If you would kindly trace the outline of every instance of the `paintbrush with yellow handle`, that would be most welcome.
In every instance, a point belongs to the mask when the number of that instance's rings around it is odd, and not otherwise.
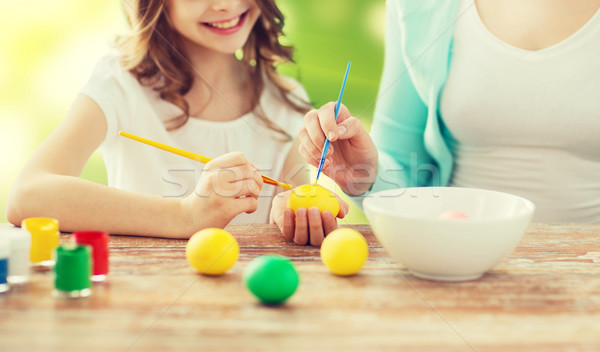
[[[159,149],[167,151],[205,164],[213,159],[197,154],[178,148],[154,141],[141,137],[128,133],[129,132],[120,131],[119,134],[124,137],[155,147]],[[286,183],[280,182],[265,175],[261,175],[265,183],[281,187],[288,190],[292,189],[292,186]]]

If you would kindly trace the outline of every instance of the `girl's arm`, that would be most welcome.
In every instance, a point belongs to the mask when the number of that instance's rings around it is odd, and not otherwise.
[[[292,191],[286,191],[276,195],[273,200],[270,217],[270,223],[275,223],[280,229],[284,237],[289,241],[293,241],[297,244],[303,245],[310,244],[316,246],[320,246],[325,236],[329,233],[337,228],[337,223],[335,218],[331,212],[327,211],[321,212],[316,208],[307,209],[303,208],[298,208],[296,215],[292,210],[287,208],[287,200]],[[310,168],[298,151],[300,141],[296,138],[285,160],[282,175],[283,180],[296,186],[311,183],[310,176]],[[338,197],[338,201],[340,204],[340,211],[337,217],[342,218],[348,213],[349,205]]]
[[[100,230],[111,233],[180,238],[187,238],[200,228],[211,226],[223,227],[238,213],[255,211],[256,204],[255,192],[262,187],[262,179],[250,170],[242,154],[215,159],[211,169],[231,168],[237,170],[245,185],[243,189],[248,197],[233,197],[229,200],[214,196],[214,183],[218,184],[219,174],[206,175],[197,187],[199,191],[209,194],[205,197],[196,196],[196,191],[186,198],[166,198],[115,189],[78,178],[88,159],[105,138],[107,127],[103,112],[93,100],[83,95],[79,95],[62,123],[37,150],[21,172],[14,184],[9,195],[7,205],[7,219],[15,225],[19,225],[24,218],[35,216],[53,217],[59,220],[61,231]]]

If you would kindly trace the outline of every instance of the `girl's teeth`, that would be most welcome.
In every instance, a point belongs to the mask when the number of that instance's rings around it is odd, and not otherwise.
[[[236,26],[239,22],[241,17],[238,17],[226,22],[208,23],[207,24],[212,27],[221,29],[225,29],[230,28]]]

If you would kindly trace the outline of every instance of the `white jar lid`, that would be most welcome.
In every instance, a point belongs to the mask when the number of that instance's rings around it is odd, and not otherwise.
[[[4,237],[0,237],[0,260],[5,259],[7,259],[10,255],[10,241],[9,239]]]
[[[1,224],[3,225],[0,229],[0,238],[6,238],[10,240],[10,244],[11,248],[16,249],[29,249],[31,246],[31,234],[27,230],[17,227],[11,225],[7,226],[7,224]]]

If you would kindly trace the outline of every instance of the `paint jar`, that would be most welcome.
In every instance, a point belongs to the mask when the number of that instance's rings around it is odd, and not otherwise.
[[[57,219],[40,217],[26,218],[22,222],[22,228],[23,228],[30,232],[32,243],[31,242],[30,256],[31,266],[36,269],[49,269],[55,264],[55,260],[53,257],[54,250],[58,247],[60,234],[59,229],[59,223]]]
[[[108,248],[109,234],[101,231],[83,231],[79,232],[74,232],[72,235],[76,244],[83,245],[89,245],[92,250],[92,265],[93,267],[91,280],[94,282],[100,282],[105,280],[109,270],[109,250]]]
[[[10,242],[10,252],[8,270],[8,283],[12,285],[25,283],[29,280],[30,268],[30,258],[31,234],[27,231],[21,228],[11,226],[6,228],[1,228],[0,233],[0,238],[7,238]]]
[[[7,280],[8,274],[8,265],[10,253],[10,240],[6,238],[0,238],[0,293],[7,292],[10,288]]]
[[[92,271],[91,266],[91,249],[88,245],[83,246],[77,245],[65,245],[57,247],[55,252],[56,264],[54,268],[55,278],[55,288],[53,295],[60,298],[80,298],[89,296],[91,293],[91,275]]]

